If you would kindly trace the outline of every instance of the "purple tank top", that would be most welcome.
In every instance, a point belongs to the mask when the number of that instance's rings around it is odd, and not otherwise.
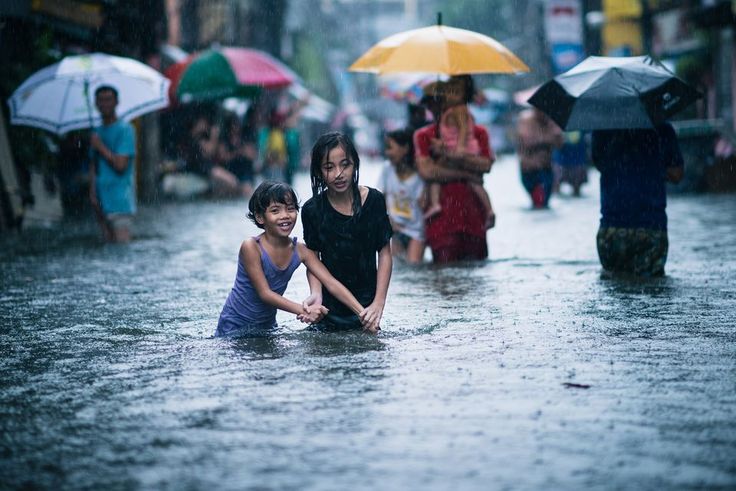
[[[219,319],[215,336],[226,336],[236,334],[243,334],[253,331],[262,332],[276,325],[276,308],[264,303],[259,297],[248,275],[244,266],[238,257],[237,272],[233,288],[228,296]],[[285,269],[279,269],[272,261],[260,242],[261,236],[254,237],[261,251],[261,262],[264,274],[271,289],[280,295],[284,293],[293,273],[301,263],[296,247],[297,237],[292,238],[294,249],[290,262]]]

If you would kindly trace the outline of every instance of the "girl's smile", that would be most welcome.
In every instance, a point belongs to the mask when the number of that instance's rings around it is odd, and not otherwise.
[[[274,235],[283,236],[288,236],[295,226],[297,217],[297,208],[292,204],[288,204],[272,202],[268,207],[263,215],[259,215],[259,220],[263,225],[266,232]]]

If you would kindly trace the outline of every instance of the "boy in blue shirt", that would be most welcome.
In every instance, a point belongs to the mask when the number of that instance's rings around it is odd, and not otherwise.
[[[92,153],[92,163],[90,173],[90,200],[95,211],[105,239],[109,242],[128,242],[130,238],[130,229],[136,209],[134,160],[135,154],[135,135],[133,127],[129,123],[118,120],[116,113],[118,98],[117,90],[113,86],[104,85],[95,89],[95,104],[102,117],[103,125],[94,129],[90,139],[90,145]]]
[[[639,276],[663,276],[668,249],[666,205],[666,181],[677,183],[682,179],[684,164],[674,129],[667,122],[652,129],[607,130],[594,131],[592,137],[592,156],[594,164],[600,172],[601,204],[601,219],[597,239],[598,254],[603,268],[608,271],[632,273]]]

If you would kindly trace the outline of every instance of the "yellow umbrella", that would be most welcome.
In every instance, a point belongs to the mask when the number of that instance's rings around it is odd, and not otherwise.
[[[379,74],[405,72],[439,73],[449,75],[489,73],[515,73],[528,72],[530,68],[504,46],[493,38],[471,31],[441,25],[441,21],[434,26],[406,31],[387,37],[372,47],[349,67],[348,71],[359,72],[367,72]]]

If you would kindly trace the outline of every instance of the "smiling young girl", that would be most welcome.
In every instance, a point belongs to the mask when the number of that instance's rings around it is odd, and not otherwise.
[[[358,184],[360,159],[354,145],[348,137],[338,132],[331,132],[321,136],[313,146],[311,160],[311,179],[313,196],[304,205],[302,215],[305,245],[317,253],[322,262],[338,281],[345,285],[361,304],[368,306],[358,316],[321,284],[318,278],[308,272],[311,294],[304,302],[305,307],[322,303],[330,310],[320,324],[329,328],[351,328],[363,326],[371,330],[378,330],[382,317],[392,270],[392,261],[390,245],[392,230],[386,209],[384,197],[381,192]]]
[[[219,318],[215,336],[235,336],[264,334],[276,326],[276,310],[279,309],[296,314],[302,321],[310,323],[318,322],[329,310],[317,303],[307,306],[288,300],[282,296],[295,269],[302,263],[349,311],[356,315],[364,315],[365,309],[347,289],[333,277],[312,251],[289,235],[295,226],[299,207],[296,195],[290,186],[282,182],[266,181],[259,185],[250,199],[248,216],[264,233],[241,242],[236,279]]]

